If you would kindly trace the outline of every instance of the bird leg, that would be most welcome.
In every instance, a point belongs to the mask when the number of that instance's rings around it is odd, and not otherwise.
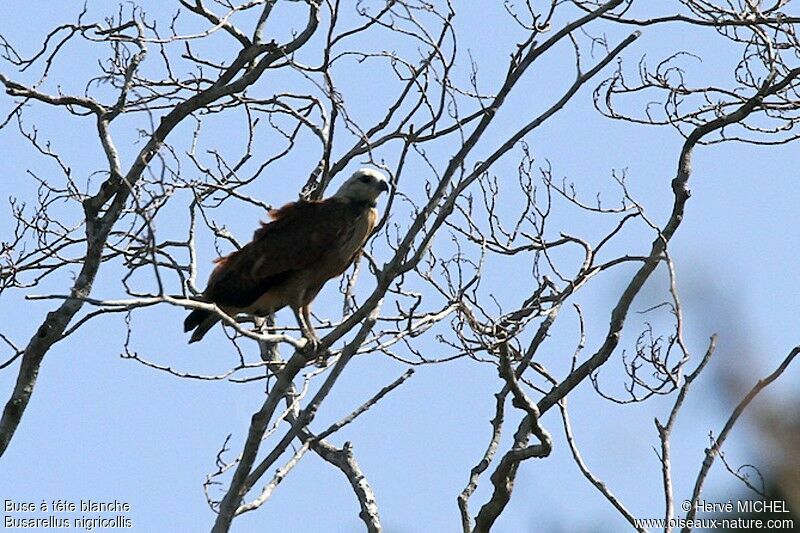
[[[325,367],[328,359],[331,355],[330,350],[326,349],[320,353],[317,353],[319,349],[320,340],[315,331],[312,325],[309,305],[304,305],[299,310],[295,310],[295,315],[300,326],[302,332],[307,341],[304,351],[310,355],[317,354],[316,365],[321,368]]]
[[[298,308],[293,308],[293,310],[303,336],[307,341],[305,348],[303,349],[309,353],[315,353],[320,341],[311,323],[308,305]]]

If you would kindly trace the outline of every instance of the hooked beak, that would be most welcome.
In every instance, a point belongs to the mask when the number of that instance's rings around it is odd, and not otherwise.
[[[380,191],[384,192],[388,192],[389,190],[389,186],[387,182],[382,180],[381,179],[378,186]]]

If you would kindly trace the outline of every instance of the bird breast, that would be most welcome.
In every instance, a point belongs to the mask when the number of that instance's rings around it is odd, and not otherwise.
[[[346,224],[338,237],[338,246],[333,246],[325,256],[324,260],[312,270],[315,276],[322,282],[340,275],[348,268],[362,248],[366,240],[374,228],[377,220],[377,212],[374,208],[360,209],[355,215],[351,224]]]

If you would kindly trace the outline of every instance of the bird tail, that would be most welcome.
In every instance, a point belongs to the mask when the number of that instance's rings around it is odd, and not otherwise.
[[[207,310],[195,309],[187,316],[184,322],[184,331],[187,332],[194,330],[189,341],[190,344],[201,340],[205,334],[209,331],[220,318],[217,314]]]

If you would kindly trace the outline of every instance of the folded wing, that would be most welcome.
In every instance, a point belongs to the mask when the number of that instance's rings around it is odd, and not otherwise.
[[[205,296],[219,306],[238,308],[246,308],[269,290],[285,282],[296,273],[315,266],[324,261],[326,255],[341,241],[340,236],[346,228],[337,203],[329,201],[311,202],[302,201],[287,205],[273,213],[273,221],[264,224],[255,232],[253,240],[241,249],[219,259],[218,264],[210,277]]]

